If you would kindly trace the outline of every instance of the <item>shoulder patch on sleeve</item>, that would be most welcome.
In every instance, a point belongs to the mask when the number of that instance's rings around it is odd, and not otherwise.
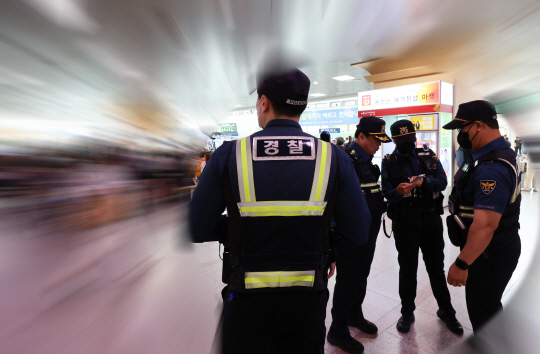
[[[496,186],[496,181],[492,180],[480,180],[480,186],[481,190],[484,194],[488,195],[493,192]]]

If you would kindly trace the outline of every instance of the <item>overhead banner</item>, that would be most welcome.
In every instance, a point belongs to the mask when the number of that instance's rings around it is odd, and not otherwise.
[[[441,81],[424,83],[362,92],[358,93],[359,117],[368,116],[380,116],[400,114],[430,113],[435,112],[452,112],[453,96],[453,85],[443,82],[444,102],[441,102]]]
[[[337,125],[358,124],[358,107],[345,107],[343,108],[338,108],[321,110],[313,111],[304,111],[300,118],[300,125],[305,126]]]

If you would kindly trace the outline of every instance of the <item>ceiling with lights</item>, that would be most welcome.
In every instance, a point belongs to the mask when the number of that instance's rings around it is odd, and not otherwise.
[[[537,1],[458,1],[444,2],[428,0],[342,1],[319,0],[299,1],[273,0],[176,0],[3,0],[0,15],[0,122],[15,121],[14,126],[54,120],[75,130],[99,130],[136,124],[158,135],[173,131],[180,134],[183,128],[198,129],[214,125],[225,120],[229,111],[254,106],[254,76],[257,65],[270,47],[284,48],[311,80],[310,101],[354,95],[358,92],[373,89],[373,80],[367,81],[366,76],[420,67],[438,67],[432,70],[451,72],[481,96],[501,100],[540,91],[540,46],[537,41],[540,19],[540,6]],[[371,65],[350,66],[370,61]]]

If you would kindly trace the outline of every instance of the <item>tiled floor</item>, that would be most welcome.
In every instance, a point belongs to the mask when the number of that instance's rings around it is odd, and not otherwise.
[[[185,243],[185,223],[180,221],[185,208],[177,206],[163,208],[150,214],[97,229],[68,235],[48,234],[26,223],[23,217],[0,218],[0,263],[0,286],[3,290],[0,299],[0,353],[15,354],[38,353],[52,354],[93,353],[159,354],[176,353],[210,353],[219,315],[221,283],[221,264],[216,243],[190,245]],[[393,239],[388,239],[380,232],[375,258],[368,282],[368,289],[363,309],[366,317],[379,327],[379,335],[367,335],[351,328],[351,333],[364,344],[366,353],[437,353],[464,339],[472,333],[467,314],[463,288],[450,288],[453,304],[465,329],[463,338],[448,331],[435,314],[437,309],[423,261],[419,261],[416,321],[408,334],[400,334],[394,327],[400,316],[397,255]],[[516,291],[533,254],[538,234],[538,194],[524,192],[521,221],[522,254],[519,265],[505,293],[504,302],[509,301]],[[445,268],[447,270],[459,251],[447,241]],[[326,343],[325,353],[343,353]],[[327,309],[327,329],[331,321],[331,300]],[[330,282],[331,294],[335,283],[335,276]]]
[[[378,238],[376,252],[368,282],[368,289],[363,308],[365,317],[375,323],[379,329],[378,335],[367,335],[351,327],[351,335],[364,344],[366,353],[437,353],[463,340],[472,334],[472,328],[467,312],[464,288],[449,287],[453,305],[457,312],[457,317],[465,329],[464,336],[457,336],[449,331],[436,315],[438,307],[430,286],[429,280],[420,252],[419,259],[418,284],[416,301],[417,309],[415,313],[416,320],[408,334],[399,333],[395,326],[400,316],[400,300],[398,292],[398,275],[399,269],[394,241],[385,237],[382,228]],[[538,225],[538,193],[523,192],[521,224],[522,253],[519,264],[508,286],[503,299],[503,304],[510,300],[531,259],[536,244]],[[221,288],[219,263],[208,264],[203,262],[206,272],[216,286],[216,294]],[[445,232],[445,271],[449,268],[459,253],[459,249],[453,246],[448,239]],[[212,258],[217,252],[216,246],[211,244],[197,245],[201,259]],[[331,295],[327,309],[326,327],[328,331],[331,321],[331,309],[333,290],[335,283],[335,277],[330,280],[329,285]],[[344,352],[326,342],[325,353],[342,353]]]

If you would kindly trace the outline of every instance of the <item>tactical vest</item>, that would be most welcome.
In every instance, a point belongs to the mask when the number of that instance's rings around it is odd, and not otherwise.
[[[449,211],[451,215],[447,219],[449,238],[454,246],[463,247],[465,244],[468,232],[474,218],[474,205],[465,199],[465,191],[470,179],[478,165],[483,165],[491,163],[499,163],[508,168],[515,178],[515,188],[511,197],[501,217],[498,227],[495,231],[490,245],[496,245],[517,236],[519,228],[519,218],[521,199],[521,174],[519,161],[514,157],[499,150],[495,150],[483,155],[474,163],[469,155],[454,177],[454,186],[451,194],[449,198]]]
[[[416,187],[399,201],[395,203],[389,203],[388,210],[388,217],[394,221],[421,222],[423,214],[431,213],[442,215],[444,211],[442,204],[444,196],[439,192],[433,192],[421,186]],[[388,172],[387,176],[382,176],[395,188],[401,183],[409,183],[409,177],[406,173],[405,167],[408,163],[405,157],[394,152],[393,154],[384,156],[388,166]],[[423,174],[429,178],[435,178],[437,173],[437,158],[434,152],[425,145],[421,148],[415,148],[418,156],[419,174]]]
[[[351,159],[355,168],[356,173],[360,182],[363,193],[371,213],[375,215],[384,213],[387,209],[387,205],[382,194],[382,191],[378,183],[380,172],[379,166],[371,163],[371,161],[366,161],[354,150],[347,146],[344,150]]]
[[[223,281],[229,285],[230,290],[240,292],[261,292],[295,290],[318,291],[326,289],[328,264],[330,250],[329,229],[337,192],[337,180],[339,173],[339,161],[335,159],[337,176],[332,186],[328,186],[332,160],[332,145],[316,138],[317,150],[311,191],[305,200],[257,200],[254,181],[253,163],[265,163],[270,170],[274,161],[252,161],[251,136],[231,144],[225,177],[225,197],[229,219],[228,226],[228,239],[225,244]],[[238,184],[239,193],[235,194],[232,188]],[[295,169],[295,161],[290,161],[290,169]],[[234,179],[230,171],[237,171]]]

